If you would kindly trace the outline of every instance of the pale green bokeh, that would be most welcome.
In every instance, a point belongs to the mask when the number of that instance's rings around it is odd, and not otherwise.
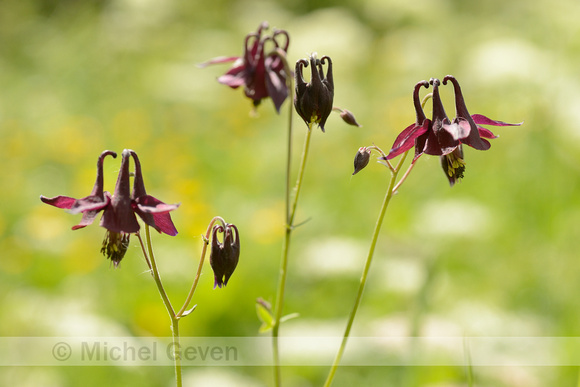
[[[348,127],[335,114],[328,119],[325,134],[314,132],[297,220],[310,220],[296,231],[291,250],[286,312],[301,314],[281,327],[281,335],[341,335],[354,295],[388,176],[386,168],[374,162],[352,178],[352,162],[359,147],[374,144],[388,150],[397,134],[415,119],[411,99],[412,86],[420,80],[454,74],[460,82],[470,111],[508,122],[525,122],[521,127],[490,128],[500,136],[486,153],[466,148],[466,179],[450,189],[436,157],[423,156],[389,208],[361,309],[354,325],[354,335],[565,336],[579,336],[577,298],[580,269],[577,244],[580,237],[580,129],[579,112],[580,6],[576,1],[403,1],[291,2],[230,1],[194,2],[129,0],[99,2],[10,0],[0,3],[0,187],[0,336],[170,336],[170,324],[135,238],[118,271],[99,252],[105,231],[97,225],[73,232],[69,229],[81,218],[42,204],[38,195],[86,197],[94,184],[96,158],[104,150],[135,149],[141,160],[148,193],[168,203],[182,203],[173,216],[179,236],[153,235],[161,275],[175,304],[182,302],[193,278],[206,226],[215,214],[238,226],[243,242],[239,266],[226,288],[213,290],[213,273],[207,265],[194,300],[198,309],[180,323],[183,336],[256,336],[260,325],[253,306],[257,297],[274,300],[283,232],[283,190],[288,101],[279,117],[267,99],[252,117],[250,100],[214,80],[228,69],[228,64],[201,69],[196,65],[219,55],[240,55],[244,36],[264,20],[290,33],[290,63],[314,51],[334,59],[335,105],[353,111],[363,128]],[[0,385],[86,386],[117,385],[172,385],[173,370],[169,368],[61,367],[5,368],[0,373]],[[338,370],[335,386],[368,385],[436,386],[466,385],[466,369],[459,367],[351,367]],[[513,368],[474,368],[477,385],[512,386],[575,385],[578,371],[572,367]],[[269,367],[186,369],[185,381],[229,385],[273,385]],[[299,367],[283,370],[287,386],[321,386],[327,367]],[[106,189],[112,192],[120,163],[109,157],[105,163]],[[298,157],[306,127],[295,114],[295,152]],[[448,115],[453,116],[452,89],[443,87],[442,94]]]

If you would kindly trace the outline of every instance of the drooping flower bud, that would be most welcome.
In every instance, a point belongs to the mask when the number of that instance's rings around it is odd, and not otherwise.
[[[334,106],[333,111],[338,112],[343,121],[349,125],[360,127],[363,127],[357,121],[353,113],[346,109],[342,109]]]
[[[297,61],[295,69],[295,95],[294,104],[297,112],[309,127],[313,124],[317,124],[323,132],[325,123],[332,110],[333,105],[334,87],[333,81],[332,62],[328,56],[324,56],[317,60],[316,53],[312,53],[309,60],[301,59]],[[311,79],[307,84],[304,79],[303,72],[304,67],[308,67],[309,63],[311,66]],[[323,66],[328,61],[328,67],[326,75],[324,75]]]
[[[229,279],[233,273],[238,263],[240,251],[240,246],[239,233],[237,227],[232,224],[226,224],[225,227],[221,225],[214,225],[212,232],[212,242],[210,256],[210,264],[214,273],[215,282],[214,287],[220,287],[227,285]],[[217,237],[218,232],[224,234],[223,238],[223,242],[220,242]]]
[[[360,147],[355,157],[354,162],[354,172],[351,174],[354,175],[367,166],[369,162],[371,153],[371,150],[366,147]]]

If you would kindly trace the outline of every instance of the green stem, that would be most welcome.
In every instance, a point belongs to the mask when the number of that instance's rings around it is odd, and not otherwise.
[[[152,247],[150,229],[146,223],[145,227],[147,251],[145,249],[145,245],[139,233],[136,234],[139,240],[146,260],[150,266],[151,272],[163,302],[170,317],[172,325],[173,346],[174,352],[173,354],[177,387],[182,387],[182,375],[181,356],[179,340],[179,326],[178,328],[179,318],[176,314],[163,286],[158,269]]]
[[[301,159],[296,185],[294,189],[295,193],[294,200],[293,200],[287,224],[287,228],[294,229],[294,220],[296,212],[298,200],[302,185],[305,168],[309,151],[310,142],[312,133],[313,124],[309,123],[308,130],[305,139],[304,146]]]
[[[168,313],[172,319],[175,317],[175,313],[171,303],[163,286],[157,266],[152,247],[149,226],[145,224],[146,237],[148,253],[148,257],[146,253],[145,255],[146,259],[150,265],[152,275],[154,280]],[[143,248],[144,245],[138,232],[137,235]]]
[[[331,385],[339,364],[343,355],[357,311],[361,301],[374,254],[378,238],[385,214],[391,199],[395,191],[394,189],[398,173],[408,153],[407,151],[401,159],[395,168],[391,169],[391,178],[379,214],[375,227],[366,261],[361,278],[359,287],[353,307],[350,313],[346,328],[343,337],[341,344],[329,373],[324,386],[328,387]]]
[[[301,191],[305,168],[307,160],[312,132],[312,125],[310,123],[306,136],[300,165],[296,184],[294,190],[294,199],[290,204],[290,189],[288,183],[286,192],[287,202],[287,217],[284,242],[282,252],[282,257],[280,267],[279,280],[274,309],[274,316],[272,330],[272,339],[274,367],[275,386],[281,386],[281,373],[279,351],[279,340],[278,342],[280,322],[282,315],[284,300],[290,242],[292,232],[294,228],[294,222],[299,195]],[[288,168],[288,177],[290,172],[290,168]],[[287,160],[290,162],[290,155]],[[289,145],[288,150],[292,150]]]
[[[179,311],[176,316],[178,318],[182,317],[186,311],[187,308],[190,303],[194,293],[197,287],[201,274],[211,234],[213,227],[216,222],[221,222],[224,228],[225,228],[226,223],[224,219],[218,216],[217,216],[212,219],[206,231],[204,238],[204,242],[197,271],[191,288],[182,307]]]
[[[287,151],[287,156],[285,194],[285,212],[286,220],[287,224],[290,224],[290,210],[291,206],[290,202],[291,194],[291,176],[292,154],[293,149],[292,145],[293,133],[293,110],[294,108],[293,103],[289,103],[288,126]],[[293,99],[292,85],[290,81],[289,90],[289,98],[291,102]]]
[[[182,376],[181,353],[180,341],[179,326],[179,317],[172,317],[172,338],[173,352],[173,356],[176,378],[176,387],[182,387]]]

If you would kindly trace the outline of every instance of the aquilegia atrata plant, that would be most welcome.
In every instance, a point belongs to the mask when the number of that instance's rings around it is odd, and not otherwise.
[[[379,152],[381,162],[389,169],[391,177],[388,186],[378,217],[372,237],[368,254],[354,304],[348,319],[342,342],[326,381],[326,387],[331,385],[345,349],[352,325],[361,301],[382,223],[388,206],[393,196],[401,186],[413,168],[417,159],[423,154],[440,156],[442,166],[451,186],[462,177],[465,170],[465,164],[462,146],[464,144],[479,150],[488,150],[491,145],[486,139],[497,138],[491,131],[479,125],[510,126],[521,125],[492,120],[482,115],[470,115],[467,110],[459,84],[453,76],[449,75],[443,79],[443,86],[450,80],[454,86],[456,106],[456,117],[451,121],[447,116],[443,107],[439,93],[440,80],[431,78],[430,82],[420,81],[414,87],[412,98],[417,120],[401,132],[396,139],[388,155],[376,146],[360,147],[355,156],[353,176],[368,165],[372,150]],[[397,183],[398,176],[408,153],[414,146],[416,154],[405,173]],[[425,102],[432,97],[433,111],[431,119],[426,118],[423,109]],[[422,87],[428,88],[429,84],[433,86],[433,93],[426,96],[422,103],[419,98],[419,92]],[[402,154],[401,158],[395,166],[391,164],[390,160]]]
[[[271,98],[277,111],[280,112],[281,106],[288,96],[294,103],[289,106],[285,201],[285,234],[280,265],[280,272],[277,290],[273,307],[262,299],[258,299],[256,306],[262,323],[261,332],[272,330],[275,382],[277,386],[281,385],[280,362],[278,346],[279,325],[296,314],[283,315],[284,299],[290,243],[292,232],[298,226],[294,223],[298,200],[301,190],[313,126],[317,124],[324,133],[328,117],[333,111],[339,113],[341,118],[349,125],[360,126],[351,111],[333,106],[334,92],[334,84],[331,58],[327,56],[318,57],[315,52],[307,58],[296,61],[294,75],[288,63],[287,52],[290,40],[289,34],[285,30],[274,29],[270,35],[265,34],[269,24],[262,22],[256,32],[249,33],[244,40],[244,48],[242,56],[226,57],[218,57],[202,64],[202,68],[209,64],[235,62],[225,75],[218,77],[218,81],[235,89],[244,85],[245,95],[253,101],[254,106],[258,105],[263,98]],[[291,185],[292,147],[292,120],[294,108],[307,126],[307,131],[294,189]],[[304,70],[310,66],[310,80],[305,79]]]
[[[135,235],[139,240],[144,257],[156,284],[165,306],[171,318],[173,339],[173,359],[175,363],[176,380],[177,386],[182,386],[181,357],[179,342],[179,320],[193,311],[195,307],[188,309],[200,277],[208,245],[211,241],[210,263],[215,275],[215,285],[221,287],[226,285],[238,263],[240,251],[240,241],[237,227],[224,221],[221,217],[214,217],[210,223],[206,232],[200,260],[193,284],[181,309],[177,311],[173,307],[163,286],[153,251],[150,231],[151,227],[162,233],[175,237],[178,233],[169,213],[178,208],[180,204],[167,204],[146,193],[140,161],[135,151],[125,149],[122,153],[120,169],[113,195],[104,190],[103,164],[107,156],[118,157],[114,151],[103,151],[97,160],[97,178],[91,194],[81,199],[76,199],[66,196],[57,196],[52,198],[40,197],[44,203],[67,210],[73,214],[82,213],[81,222],[71,229],[77,230],[92,224],[100,212],[103,213],[99,225],[107,230],[101,251],[113,264],[117,268],[127,252],[131,235]],[[131,191],[130,161],[132,157],[135,165],[133,187]],[[141,228],[137,216],[142,220],[145,226],[146,242],[142,239],[140,232]],[[218,239],[219,233],[224,234],[222,243]]]

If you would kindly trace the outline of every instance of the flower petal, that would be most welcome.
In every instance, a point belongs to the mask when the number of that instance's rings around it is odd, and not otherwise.
[[[471,116],[475,123],[479,125],[483,125],[504,126],[519,126],[523,124],[523,122],[513,124],[511,123],[505,123],[507,122],[493,120],[483,115],[477,114],[476,114],[471,115]]]
[[[161,213],[166,213],[174,210],[178,208],[181,204],[167,204],[149,195],[145,195],[135,199],[135,202],[140,210],[146,213],[156,214]]]
[[[238,56],[231,56],[227,57],[225,56],[221,56],[209,60],[200,64],[198,64],[198,67],[203,68],[208,66],[209,65],[232,62],[237,60],[241,58]]]
[[[386,159],[388,160],[393,158],[403,153],[412,148],[415,144],[415,139],[426,132],[429,127],[425,125],[419,126],[416,124],[412,124],[404,129],[397,137]]]
[[[44,196],[40,196],[41,201],[47,204],[63,209],[70,209],[76,201],[77,199],[65,196],[57,196],[52,198],[48,198]]]
[[[232,68],[225,74],[217,78],[218,82],[226,85],[231,87],[231,88],[235,89],[245,84],[246,72],[246,68],[243,66],[238,66]]]
[[[454,120],[452,124],[442,123],[442,128],[450,134],[454,140],[459,140],[464,139],[468,137],[471,131],[471,127],[470,127],[469,123],[464,120]]]
[[[478,150],[487,150],[492,146],[488,141],[481,138],[478,131],[477,126],[471,119],[466,119],[459,117],[453,121],[464,127],[469,127],[470,129],[468,135],[463,138],[459,138],[460,142]]]
[[[275,67],[275,59],[277,59],[279,64],[283,63],[277,58],[267,57],[265,61],[266,74],[265,81],[267,91],[273,102],[278,113],[279,113],[282,104],[288,96],[288,89],[286,81],[285,69],[279,65]]]
[[[180,204],[170,205],[172,204],[167,204],[149,195],[145,195],[134,200],[133,207],[135,211],[143,220],[148,225],[155,228],[158,232],[162,232],[173,237],[178,233],[170,217],[169,212],[178,208]]]
[[[98,196],[90,196],[76,200],[74,204],[70,208],[70,213],[72,214],[83,213],[87,212],[92,211],[98,212],[106,207],[110,202],[110,195],[104,195],[104,200]]]
[[[152,214],[154,219],[155,226],[152,226],[159,232],[165,233],[170,236],[176,236],[178,233],[173,223],[169,213],[162,213],[158,214]]]
[[[82,228],[83,228],[93,223],[98,214],[98,211],[92,211],[88,212],[84,212],[81,221],[76,225],[72,227],[72,230],[76,230]]]
[[[481,126],[477,125],[477,127],[480,137],[488,138],[493,139],[500,137],[498,136],[493,133],[488,129]]]

